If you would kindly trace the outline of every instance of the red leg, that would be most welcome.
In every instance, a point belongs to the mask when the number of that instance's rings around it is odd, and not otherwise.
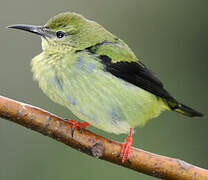
[[[133,129],[134,128],[130,128],[130,132],[128,136],[122,146],[121,152],[122,156],[122,163],[123,163],[128,159],[130,155],[130,151],[133,139],[132,137]]]
[[[80,130],[84,129],[88,126],[91,125],[87,122],[81,122],[73,120],[68,120],[68,122],[72,123],[72,136],[73,138],[74,130],[77,126],[78,128],[79,126]]]

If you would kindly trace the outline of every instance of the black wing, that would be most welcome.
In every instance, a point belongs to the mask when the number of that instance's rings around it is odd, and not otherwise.
[[[143,89],[155,95],[165,99],[168,101],[172,101],[174,104],[178,104],[176,100],[163,88],[163,85],[145,65],[138,61],[139,62],[130,62],[123,60],[124,61],[112,62],[112,61],[111,57],[107,55],[98,54],[97,51],[104,46],[110,44],[110,45],[114,44],[116,48],[117,46],[118,45],[116,41],[114,42],[103,41],[103,42],[95,44],[95,45],[88,47],[82,50],[78,50],[75,52],[86,51],[87,51],[94,55],[96,54],[97,56],[105,66],[105,70],[109,72],[115,76],[122,79]]]
[[[203,116],[203,114],[194,110],[191,108],[182,104],[178,103],[164,88],[162,83],[155,76],[145,65],[138,61],[138,62],[134,61],[134,62],[125,61],[112,62],[112,61],[111,57],[109,57],[107,52],[103,55],[97,52],[103,45],[110,44],[120,45],[116,42],[112,42],[105,41],[101,42],[94,45],[81,50],[77,50],[76,52],[85,51],[87,51],[92,54],[99,58],[104,65],[105,65],[105,70],[117,77],[122,79],[155,95],[164,99],[167,103],[171,109],[175,111],[191,117],[198,116]],[[115,40],[118,41],[117,37]],[[116,52],[118,51],[114,51],[114,53]]]
[[[111,58],[107,56],[103,55],[98,56],[102,61],[102,62],[105,66],[106,71],[107,71],[119,78],[120,78],[141,88],[148,91],[155,95],[170,101],[177,102],[163,87],[163,85],[148,68],[144,65],[143,66],[139,63],[135,62],[128,62],[122,61],[114,63],[111,62]]]

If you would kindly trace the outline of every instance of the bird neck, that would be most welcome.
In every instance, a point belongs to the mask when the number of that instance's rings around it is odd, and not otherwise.
[[[75,51],[75,49],[71,46],[68,44],[61,43],[54,40],[51,40],[42,38],[42,44],[41,42],[43,52],[48,52],[61,53],[65,53],[67,51]]]

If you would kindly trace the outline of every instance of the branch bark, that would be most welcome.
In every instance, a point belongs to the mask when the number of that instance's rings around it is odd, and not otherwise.
[[[86,154],[105,160],[148,175],[164,179],[171,180],[208,180],[208,170],[203,169],[187,163],[178,159],[171,158],[155,154],[138,149],[132,147],[130,154],[130,158],[123,165],[121,162],[121,157],[119,156],[122,144],[118,142],[104,138],[89,131],[84,129],[81,133],[79,129],[75,129],[73,138],[71,135],[71,129],[72,125],[60,118],[48,112],[33,106],[18,102],[8,98],[0,96],[0,117],[11,121],[50,137]]]

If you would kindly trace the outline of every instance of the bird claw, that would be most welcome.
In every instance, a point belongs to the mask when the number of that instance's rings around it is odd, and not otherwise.
[[[85,122],[81,122],[73,120],[68,120],[68,122],[72,123],[72,134],[71,134],[73,138],[74,132],[74,130],[77,126],[82,134],[82,130],[86,128],[86,127],[90,125],[89,123]]]
[[[131,127],[130,132],[128,136],[123,144],[121,149],[122,159],[122,163],[123,163],[128,159],[130,155],[130,151],[133,139],[132,138],[132,134],[133,130]]]

